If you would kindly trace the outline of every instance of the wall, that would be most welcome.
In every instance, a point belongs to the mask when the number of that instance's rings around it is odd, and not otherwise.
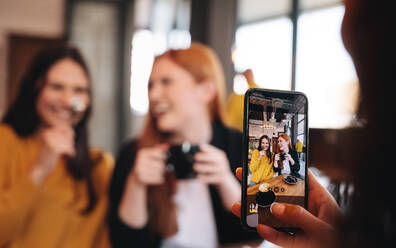
[[[6,103],[7,54],[8,40],[8,34],[16,34],[36,36],[41,36],[51,38],[56,38],[61,37],[64,33],[64,6],[65,0],[11,0],[0,0],[0,117],[2,117],[5,111]]]
[[[118,140],[117,139],[117,100],[116,91],[120,83],[120,78],[117,74],[118,61],[117,52],[118,41],[119,34],[117,17],[119,14],[117,7],[112,4],[101,2],[82,2],[74,4],[71,24],[71,38],[70,42],[78,47],[81,51],[89,67],[91,76],[93,93],[93,113],[89,124],[90,132],[90,144],[114,153],[116,152]]]

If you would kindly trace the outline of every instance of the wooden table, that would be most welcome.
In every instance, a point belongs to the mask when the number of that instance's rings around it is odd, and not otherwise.
[[[259,186],[263,183],[267,183],[271,185],[272,191],[274,191],[277,197],[278,196],[304,196],[305,190],[305,183],[302,179],[298,179],[297,183],[293,185],[285,183],[284,181],[284,177],[288,175],[284,174],[282,175],[276,176],[259,184],[247,188],[248,195],[255,195],[258,191]]]

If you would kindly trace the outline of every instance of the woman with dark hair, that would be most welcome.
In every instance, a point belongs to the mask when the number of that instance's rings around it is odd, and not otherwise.
[[[395,134],[394,122],[389,118],[395,114],[394,93],[394,87],[396,78],[394,61],[396,56],[394,29],[394,11],[390,2],[382,2],[367,0],[345,0],[345,12],[341,32],[344,44],[352,59],[359,79],[360,93],[355,123],[356,127],[346,129],[333,141],[338,147],[333,171],[338,171],[336,179],[345,181],[353,186],[349,196],[350,203],[343,217],[333,197],[317,182],[311,172],[308,176],[308,188],[309,192],[308,211],[296,205],[275,203],[271,207],[272,214],[284,222],[301,228],[302,231],[293,236],[281,233],[265,225],[259,225],[257,229],[259,234],[265,239],[283,247],[394,247],[396,243],[396,204],[393,199],[394,193],[394,177],[396,170],[390,154],[393,146],[393,138]],[[238,203],[233,205],[233,212],[239,216],[241,209]]]
[[[245,241],[253,238],[257,240],[257,234],[247,232],[241,227],[240,222],[230,211],[232,202],[241,200],[240,185],[232,172],[241,161],[242,134],[224,126],[222,119],[222,101],[224,94],[224,77],[221,65],[214,51],[205,45],[194,43],[187,49],[170,50],[155,58],[148,86],[149,100],[149,111],[143,131],[138,139],[127,143],[122,149],[118,157],[110,189],[111,208],[110,213],[110,230],[113,247],[217,247],[221,245]],[[178,179],[171,173],[166,171],[166,154],[169,146],[187,142],[199,145],[199,152],[195,153],[193,168],[197,174],[197,178]]]
[[[250,181],[256,184],[263,182],[270,179],[274,176],[274,170],[273,166],[274,160],[274,153],[270,151],[271,139],[266,135],[262,135],[259,140],[259,147],[252,152],[251,160],[249,165],[249,169],[252,174]]]
[[[41,51],[33,59],[23,79],[18,97],[6,114],[0,126],[0,246],[21,247],[105,247],[109,245],[105,218],[107,210],[107,187],[113,165],[113,161],[110,155],[97,149],[90,149],[88,143],[87,121],[91,112],[91,85],[87,67],[78,50],[67,45],[55,48]]]
[[[300,164],[296,150],[293,149],[291,144],[291,140],[288,134],[283,133],[279,135],[278,140],[277,152],[275,155],[274,167],[274,171],[279,173],[279,175],[284,174],[289,174],[299,178],[301,178],[301,175],[299,173],[300,168]]]

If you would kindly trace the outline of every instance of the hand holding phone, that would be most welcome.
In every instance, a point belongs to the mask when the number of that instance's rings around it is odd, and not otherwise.
[[[323,186],[318,182],[310,170],[307,176],[309,182],[308,186],[309,196],[308,200],[309,204],[308,210],[303,209],[301,206],[288,204],[275,204],[271,206],[271,213],[277,218],[283,221],[289,225],[299,227],[302,231],[292,236],[274,229],[264,224],[257,225],[257,231],[263,239],[282,247],[338,247],[333,243],[336,241],[335,234],[335,228],[339,220],[343,218],[342,213],[335,200]],[[234,203],[232,207],[233,214],[241,218],[242,207],[240,203]],[[242,168],[236,169],[236,176],[242,181]]]

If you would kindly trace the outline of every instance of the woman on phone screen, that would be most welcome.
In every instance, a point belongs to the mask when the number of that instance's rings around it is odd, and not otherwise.
[[[257,184],[270,179],[274,176],[274,171],[273,167],[274,159],[274,153],[270,151],[271,139],[266,135],[262,135],[259,140],[259,147],[252,152],[251,160],[249,165],[249,169],[252,174],[251,181],[255,184]]]
[[[278,143],[277,152],[275,155],[274,168],[275,172],[277,172],[280,174],[287,174],[295,176],[299,178],[301,178],[300,173],[299,175],[300,165],[297,152],[292,148],[291,141],[289,135],[283,133],[279,135],[278,139]]]

